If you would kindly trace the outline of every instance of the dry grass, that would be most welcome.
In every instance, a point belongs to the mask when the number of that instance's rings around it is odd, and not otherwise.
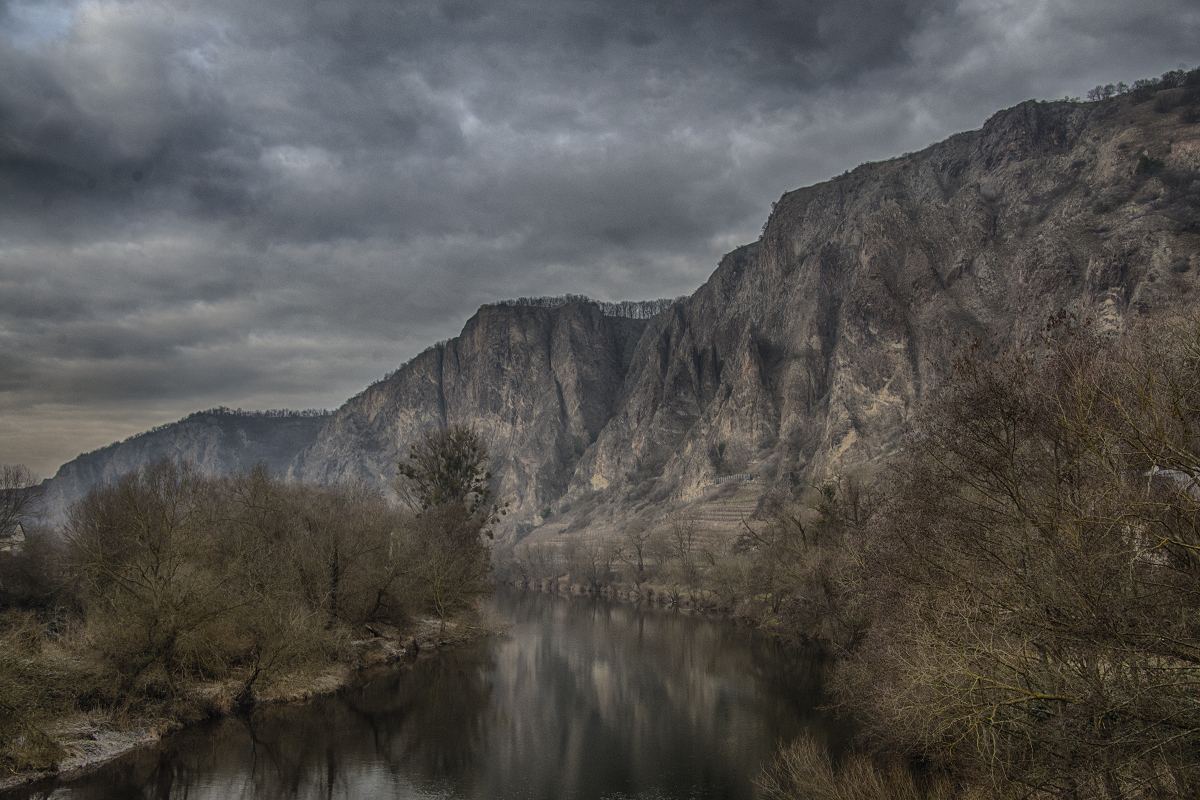
[[[46,731],[46,720],[71,709],[71,696],[68,688],[71,678],[63,663],[45,657],[42,652],[42,631],[33,614],[21,612],[9,612],[0,616],[0,771],[10,773],[31,770],[51,769],[66,753]]]
[[[765,797],[771,800],[965,800],[970,796],[943,776],[918,776],[902,762],[881,766],[868,756],[861,754],[850,754],[837,766],[831,760],[827,748],[808,735],[803,735],[781,749],[774,762],[764,773],[757,782]]]

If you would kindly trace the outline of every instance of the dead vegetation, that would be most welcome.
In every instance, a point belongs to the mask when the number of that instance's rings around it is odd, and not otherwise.
[[[23,544],[0,555],[0,775],[47,769],[154,738],[176,726],[259,702],[301,698],[340,687],[356,667],[392,660],[461,636],[469,628],[476,599],[489,590],[490,548],[480,533],[490,517],[453,500],[432,503],[418,514],[389,505],[378,492],[359,484],[314,486],[282,483],[262,467],[222,478],[202,476],[189,464],[164,460],[145,466],[93,491],[74,505],[62,531],[27,529]]]

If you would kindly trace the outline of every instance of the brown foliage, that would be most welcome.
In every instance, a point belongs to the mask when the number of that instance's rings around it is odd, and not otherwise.
[[[468,607],[480,596],[490,593],[491,587],[486,581],[491,569],[491,552],[481,535],[481,519],[462,504],[451,502],[432,507],[413,523],[411,553],[415,566],[413,577],[424,608],[433,613],[444,623],[447,617]]]
[[[858,600],[860,590],[856,568],[863,527],[874,512],[875,502],[872,491],[860,477],[836,475],[814,486],[799,500],[779,491],[765,497],[756,522],[745,521],[738,546],[753,555],[748,588],[752,599],[742,605],[740,612],[787,638],[834,648],[850,648],[864,632]]]
[[[865,754],[853,752],[835,766],[825,744],[808,735],[802,736],[781,748],[774,761],[757,781],[766,800],[794,800],[800,798],[807,800],[948,800],[962,796],[957,787],[944,776],[919,776],[904,763],[878,764]]]
[[[263,681],[269,683],[309,663],[325,664],[345,656],[347,643],[368,623],[380,621],[403,627],[414,611],[429,609],[443,617],[466,607],[486,590],[488,555],[479,538],[479,518],[460,505],[458,517],[439,506],[417,519],[388,505],[378,492],[358,484],[311,486],[285,484],[270,476],[263,466],[221,479],[201,476],[189,465],[162,461],[124,475],[114,485],[98,487],[72,508],[67,530],[68,558],[77,575],[88,650],[109,679],[105,702],[119,702],[121,697],[177,699],[181,685],[192,680],[237,677],[242,683],[237,702],[249,701]]]
[[[867,576],[875,620],[869,639],[842,673],[842,694],[883,741],[977,776],[1055,796],[1187,796],[1200,775],[1200,516],[1200,326],[1194,319],[1143,328],[1109,339],[1061,314],[1040,340],[1009,348],[977,343],[955,363],[940,394],[928,405],[891,476],[888,503],[873,525]]]

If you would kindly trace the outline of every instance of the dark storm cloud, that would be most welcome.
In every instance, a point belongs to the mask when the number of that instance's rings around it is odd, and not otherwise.
[[[0,461],[32,461],[44,471],[79,451],[208,405],[332,405],[435,340],[452,335],[477,305],[506,296],[582,292],[609,299],[669,296],[694,290],[727,250],[754,237],[778,194],[857,165],[926,145],[1025,98],[1081,94],[1097,82],[1128,81],[1195,62],[1200,13],[1186,0],[1059,0],[809,0],[477,2],[218,0],[0,0],[0,348]]]
[[[573,154],[604,166],[623,159],[611,150],[656,140],[668,118],[684,124],[715,112],[759,112],[790,104],[801,91],[906,59],[902,46],[916,21],[935,8],[865,1],[834,3],[561,3],[326,3],[300,9],[281,3],[212,5],[205,13],[137,4],[76,6],[74,26],[67,39],[43,43],[33,51],[10,44],[0,49],[0,69],[11,78],[0,90],[6,214],[26,236],[85,237],[92,227],[122,224],[165,209],[212,218],[255,218],[253,227],[263,236],[360,236],[386,228],[405,232],[487,226],[495,215],[456,202],[458,190],[486,189],[480,177],[538,163],[554,140],[570,137],[600,150]],[[515,148],[492,161],[488,140]],[[662,152],[641,153],[653,163]]]

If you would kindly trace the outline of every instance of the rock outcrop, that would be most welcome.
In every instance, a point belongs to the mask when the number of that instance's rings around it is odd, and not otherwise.
[[[763,486],[785,485],[877,458],[894,448],[903,423],[958,347],[983,330],[1019,335],[1038,331],[1060,307],[1093,315],[1109,326],[1195,300],[1200,239],[1200,127],[1125,98],[1090,104],[1028,102],[993,116],[981,131],[960,134],[921,152],[859,168],[834,180],[783,195],[759,241],[728,254],[708,282],[687,301],[654,321],[640,342],[615,417],[581,461],[571,482],[571,496],[603,490],[602,506],[632,511],[644,496],[659,502],[692,498],[720,475],[746,470],[761,475]]]
[[[553,308],[530,306],[484,306],[468,321],[459,337],[430,348],[389,377],[348,401],[328,422],[313,445],[300,454],[288,475],[295,479],[322,482],[358,477],[388,488],[410,443],[427,428],[458,423],[474,426],[489,448],[498,496],[509,501],[514,520],[531,518],[565,493],[578,461],[613,417],[635,347],[648,323],[643,320],[604,315],[595,303],[572,300]]]
[[[409,442],[428,426],[459,422],[474,425],[491,450],[500,495],[514,504],[505,531],[522,530],[568,508],[607,515],[653,514],[699,495],[724,474],[755,473],[761,487],[786,486],[879,458],[895,447],[903,425],[959,345],[985,329],[1017,335],[1036,331],[1060,308],[1082,311],[1110,326],[1195,301],[1200,269],[1200,130],[1195,113],[1159,113],[1130,95],[1096,103],[1028,102],[994,115],[981,130],[960,134],[915,154],[862,166],[830,181],[783,195],[759,241],[729,253],[701,289],[647,320],[606,315],[598,305],[575,298],[556,307],[485,305],[456,338],[432,348],[339,408],[289,462],[288,476],[316,482],[356,477],[387,487]],[[86,473],[73,461],[57,475],[73,482],[63,497],[135,463],[133,453]],[[217,448],[239,444],[227,436]]]

